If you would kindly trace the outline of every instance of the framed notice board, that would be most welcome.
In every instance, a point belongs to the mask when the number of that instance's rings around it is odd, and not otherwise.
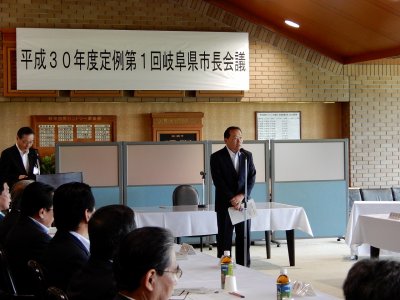
[[[256,135],[257,140],[278,140],[297,139],[301,139],[301,116],[300,112],[256,112]]]
[[[55,144],[58,142],[114,142],[116,138],[116,116],[112,115],[36,115],[31,117],[31,121],[32,127],[35,132],[35,143],[34,147],[39,149],[41,156],[51,155],[51,154],[55,153]]]

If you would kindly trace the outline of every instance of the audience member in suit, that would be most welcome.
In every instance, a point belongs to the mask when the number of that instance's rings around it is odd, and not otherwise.
[[[23,127],[18,130],[15,145],[8,148],[3,151],[0,158],[0,177],[5,178],[10,188],[18,181],[24,179],[31,179],[35,180],[36,175],[40,173],[40,162],[37,149],[33,149],[32,147],[34,140],[34,131],[29,127]]]
[[[109,205],[100,208],[94,213],[89,222],[90,255],[88,263],[79,271],[73,277],[66,292],[70,300],[112,300],[117,293],[116,285],[112,269],[112,262],[121,241],[129,232],[136,228],[136,224],[134,218],[134,213],[132,209],[126,206],[120,205]]]
[[[21,294],[34,294],[35,288],[32,284],[32,277],[27,265],[28,260],[34,260],[41,263],[43,254],[51,239],[48,233],[48,229],[54,220],[53,215],[53,194],[54,188],[46,184],[38,182],[35,182],[28,185],[25,189],[23,193],[20,205],[21,214],[18,221],[8,234],[5,241],[5,249],[9,262],[11,271],[14,276],[17,290]]]
[[[255,183],[256,170],[253,161],[252,153],[242,149],[242,130],[238,127],[228,127],[224,133],[224,141],[227,146],[212,154],[210,160],[212,180],[215,186],[215,210],[217,214],[217,224],[218,228],[217,239],[217,253],[218,257],[222,256],[225,250],[231,251],[233,228],[235,228],[236,238],[235,237],[236,246],[235,250],[236,262],[241,265],[250,267],[250,220],[247,221],[247,262],[244,261],[244,222],[232,225],[228,212],[228,207],[233,207],[238,210],[240,209],[245,196],[245,183],[247,180],[247,196],[250,196],[252,190]],[[247,156],[247,178],[245,178],[245,166]]]
[[[169,299],[173,292],[174,287],[183,273],[177,264],[174,249],[174,239],[170,231],[166,229],[157,227],[144,227],[133,230],[122,241],[114,261],[113,267],[118,289],[118,293],[113,300],[124,300],[128,299],[143,300],[165,300]]]
[[[49,284],[65,291],[69,282],[74,274],[82,268],[88,262],[90,245],[88,233],[88,222],[95,209],[95,200],[91,190],[90,186],[84,183],[72,182],[61,185],[55,190],[53,199],[54,205],[54,221],[57,231],[49,245],[45,255],[44,265],[46,278]]]
[[[0,222],[1,224],[4,220],[5,216],[4,212],[8,210],[10,205],[11,199],[9,191],[9,187],[6,181],[0,181]]]
[[[20,214],[20,205],[23,193],[26,186],[35,181],[31,180],[21,180],[14,184],[11,190],[11,199],[10,210],[3,219],[0,223],[0,244],[4,243],[6,236],[8,233],[18,221]]]
[[[398,261],[389,260],[365,259],[354,264],[349,271],[343,285],[343,291],[346,300],[385,300],[398,299],[400,294],[400,262]]]

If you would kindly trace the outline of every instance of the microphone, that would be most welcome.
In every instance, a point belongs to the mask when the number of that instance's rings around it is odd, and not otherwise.
[[[201,171],[200,174],[202,177],[202,204],[198,204],[198,208],[205,208],[206,206],[204,202],[205,192],[204,181],[206,173],[207,172]]]

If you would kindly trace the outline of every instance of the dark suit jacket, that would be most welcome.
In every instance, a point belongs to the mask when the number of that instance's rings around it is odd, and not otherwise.
[[[118,294],[112,299],[115,300],[130,300],[130,299],[120,294]]]
[[[33,175],[33,171],[34,167],[38,162],[38,157],[37,150],[32,148],[29,149],[28,157],[29,163],[29,169],[27,173],[24,166],[18,149],[16,145],[13,146],[8,148],[3,151],[0,158],[0,176],[6,180],[10,188],[10,190],[14,183],[18,181],[19,175],[25,175],[29,176],[26,179],[31,179],[35,180],[35,175]]]
[[[228,151],[226,147],[224,147],[211,155],[210,161],[212,178],[216,189],[215,192],[215,209],[217,212],[226,210],[231,206],[230,201],[235,195],[245,192],[245,158],[243,154],[240,155],[239,160],[239,171],[237,174]],[[251,152],[243,150],[247,157],[248,172],[247,187],[248,197],[250,195],[255,183],[255,178],[256,172]]]
[[[100,259],[90,257],[86,265],[74,275],[70,282],[67,292],[69,300],[113,300],[113,299],[117,293],[116,284],[113,273],[112,267],[112,263],[110,260]]]
[[[45,253],[44,262],[45,275],[50,286],[55,286],[65,291],[73,275],[81,269],[85,265],[89,258],[89,253],[83,244],[74,236],[71,233],[63,231],[57,231],[49,245]]]
[[[16,209],[12,209],[0,222],[0,244],[4,244],[7,235],[15,225],[18,221],[20,216],[20,211]]]
[[[28,217],[21,215],[18,221],[8,234],[5,241],[5,248],[10,267],[15,279],[18,292],[22,294],[33,294],[35,289],[32,285],[32,276],[27,266],[27,262],[32,259],[40,263],[42,262],[42,257],[45,250],[50,242],[51,238],[41,227]]]

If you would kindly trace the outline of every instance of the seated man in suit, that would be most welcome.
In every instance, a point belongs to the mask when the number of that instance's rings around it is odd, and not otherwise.
[[[0,179],[0,221],[2,222],[5,216],[4,211],[6,211],[8,210],[10,205],[11,199],[9,191],[9,187],[7,183],[8,182],[2,181]]]
[[[42,260],[42,256],[51,239],[48,233],[48,229],[51,225],[53,221],[53,187],[39,182],[34,182],[27,186],[24,191],[20,205],[20,216],[18,221],[8,234],[5,241],[5,247],[11,270],[15,278],[17,290],[20,294],[31,294],[35,293],[35,288],[32,283],[32,279],[27,264],[28,260],[34,260],[40,263]]]
[[[0,176],[5,178],[10,188],[18,181],[24,179],[31,179],[35,180],[36,175],[40,173],[40,165],[39,156],[37,150],[32,148],[34,140],[34,132],[32,128],[28,127],[23,127],[18,130],[16,140],[16,144],[4,150],[1,155],[0,160]]]
[[[91,254],[88,263],[79,271],[73,277],[66,292],[70,300],[112,300],[117,293],[116,286],[112,269],[112,262],[121,241],[129,232],[136,228],[136,224],[134,218],[134,213],[132,209],[126,206],[120,205],[108,205],[97,210],[89,221],[89,228],[90,250]]]
[[[400,292],[400,262],[391,260],[364,259],[354,264],[349,271],[343,285],[343,291],[346,300],[385,300],[398,299]]]
[[[65,291],[69,282],[74,274],[82,268],[88,262],[90,245],[88,233],[88,223],[95,209],[95,200],[91,190],[90,186],[84,183],[72,182],[59,186],[54,193],[54,218],[57,231],[47,249],[44,260],[45,274],[49,284]]]
[[[19,218],[20,214],[20,205],[22,198],[23,192],[27,185],[35,181],[32,180],[21,180],[14,184],[11,190],[11,199],[10,210],[3,219],[0,223],[0,244],[4,243],[7,234],[14,226],[17,222]]]
[[[174,239],[170,231],[166,229],[157,227],[144,227],[133,230],[125,237],[121,243],[120,248],[115,258],[113,267],[118,290],[118,293],[113,300],[125,300],[129,299],[142,300],[169,300],[177,281],[182,276],[182,271],[177,264],[174,248]]]

